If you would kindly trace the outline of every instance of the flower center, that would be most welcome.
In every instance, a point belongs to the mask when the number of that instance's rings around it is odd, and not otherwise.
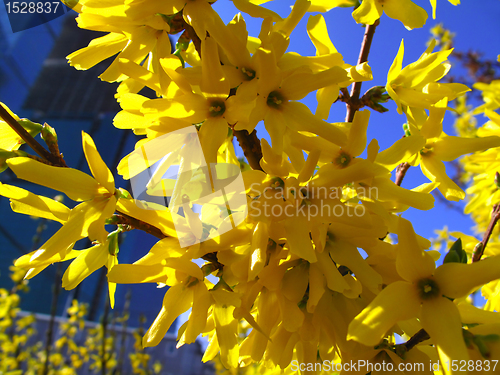
[[[254,70],[245,68],[246,67],[242,67],[241,70],[244,76],[244,78],[246,81],[250,81],[255,78],[256,74],[256,73]]]
[[[212,102],[209,108],[209,116],[212,117],[219,117],[223,115],[226,109],[224,101],[220,100],[217,100]]]
[[[267,105],[273,108],[277,109],[281,109],[282,105],[285,101],[286,100],[283,96],[279,91],[272,91],[268,96],[267,101]]]
[[[345,152],[341,150],[338,157],[334,159],[334,163],[341,168],[343,168],[347,167],[351,160],[351,156]]]
[[[270,180],[270,187],[273,189],[282,189],[285,187],[285,183],[284,180],[279,177],[275,177]]]
[[[440,296],[441,295],[439,287],[435,280],[431,278],[426,278],[419,280],[417,284],[417,288],[421,299],[424,300],[432,299]]]
[[[423,155],[427,155],[431,153],[432,151],[432,147],[426,146],[425,147],[421,149],[420,153],[423,157]]]

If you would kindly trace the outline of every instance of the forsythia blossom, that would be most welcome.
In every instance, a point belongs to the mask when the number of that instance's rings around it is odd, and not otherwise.
[[[13,211],[59,222],[62,226],[40,247],[16,260],[15,266],[29,270],[26,277],[33,277],[54,262],[71,261],[62,278],[62,286],[72,290],[97,269],[106,266],[110,299],[113,306],[116,284],[153,283],[166,288],[160,311],[142,339],[143,346],[156,346],[179,316],[189,311],[189,319],[178,329],[179,346],[194,342],[200,334],[210,339],[202,360],[217,360],[228,369],[253,369],[259,364],[266,374],[321,374],[315,364],[345,364],[351,362],[405,364],[500,359],[500,321],[492,311],[500,308],[500,254],[497,230],[489,226],[491,213],[500,203],[500,126],[498,81],[473,85],[482,92],[485,103],[466,115],[485,114],[490,120],[469,137],[447,135],[442,124],[454,101],[470,90],[464,84],[439,82],[450,72],[450,50],[434,52],[434,41],[417,60],[403,68],[403,41],[386,78],[374,76],[367,61],[350,64],[331,42],[325,17],[307,12],[335,12],[337,7],[353,7],[354,21],[375,27],[382,14],[402,22],[407,29],[423,27],[428,13],[410,0],[297,0],[286,17],[264,7],[265,0],[233,0],[240,13],[226,25],[208,0],[81,0],[75,7],[79,27],[108,33],[68,56],[71,65],[83,70],[116,55],[100,79],[121,82],[115,95],[122,109],[114,118],[114,125],[140,136],[134,149],[118,164],[118,173],[131,182],[134,195],[115,187],[115,180],[88,134],[82,132],[83,150],[92,175],[18,151],[23,139],[12,128],[16,121],[34,137],[42,128],[11,113],[0,124],[0,167],[9,167],[18,178],[62,192],[78,203],[71,209],[56,199],[40,196],[10,184],[0,184],[0,194],[10,200]],[[493,235],[489,246],[472,236],[451,232],[458,239],[441,265],[430,241],[418,235],[405,217],[408,208],[432,212],[436,201],[430,191],[436,188],[451,202],[468,198],[466,209],[481,230]],[[368,136],[375,113],[387,111],[380,104],[392,98],[404,123],[400,139],[388,146]],[[119,263],[118,236],[128,229],[142,229],[159,239],[143,257],[131,264]],[[291,39],[300,29],[303,18],[316,54],[306,56],[287,50]],[[448,174],[444,163],[460,159],[472,182],[464,190]],[[409,189],[401,186],[404,168],[419,166],[429,182]],[[329,121],[331,106],[339,100],[348,103],[348,120]],[[484,310],[473,306],[466,298],[479,289],[488,300]],[[257,36],[249,35],[245,20],[254,16],[261,27]],[[359,84],[372,80],[384,83],[359,96]],[[301,101],[314,92],[318,105],[313,111]],[[271,140],[259,140],[255,130],[262,122]],[[249,163],[239,160],[233,142],[237,139]],[[93,243],[82,250],[74,249],[76,242],[86,237]],[[51,152],[59,157],[56,140],[44,138]],[[396,344],[395,335],[412,341],[412,345]],[[141,90],[144,86],[154,91],[154,97]],[[455,111],[468,111],[461,101]],[[352,98],[346,87],[354,83]],[[449,366],[443,373],[459,373]],[[173,50],[170,36],[177,35]],[[447,242],[447,230],[439,239]]]

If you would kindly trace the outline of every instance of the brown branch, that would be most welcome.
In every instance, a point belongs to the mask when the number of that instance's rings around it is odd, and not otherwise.
[[[480,260],[483,254],[490,237],[496,224],[500,218],[500,204],[494,204],[490,222],[484,235],[479,247],[478,251],[473,253],[472,262],[476,262]]]
[[[411,350],[414,347],[420,343],[429,339],[430,339],[430,337],[428,333],[423,329],[421,329],[414,335],[405,343],[399,345],[403,346],[406,350],[407,351]]]
[[[234,133],[242,150],[243,150],[245,157],[246,157],[251,168],[255,170],[263,170],[260,165],[260,161],[262,158],[262,153],[260,141],[256,134],[255,128],[250,134],[245,130],[234,131]]]
[[[27,144],[42,158],[58,166],[59,160],[48,151],[28,133],[8,111],[0,104],[0,115],[4,120],[24,141]]]
[[[124,225],[129,226],[133,229],[138,229],[150,234],[160,239],[163,239],[167,237],[160,229],[150,224],[132,217],[128,215],[117,210],[118,214],[119,215],[115,214],[110,221],[106,222],[109,224],[116,225]]]
[[[197,34],[192,26],[186,23],[185,26],[185,31],[183,34],[187,39],[191,39],[192,42],[200,58],[202,57],[201,50],[201,40]]]
[[[366,25],[365,32],[361,47],[360,52],[358,59],[358,65],[363,63],[367,61],[370,50],[371,45],[376,27],[379,25],[379,20],[376,20],[373,25]],[[359,109],[361,104],[359,99],[361,90],[362,82],[355,82],[352,87],[349,103],[347,105],[346,122],[353,122],[355,112]]]
[[[396,170],[396,178],[395,183],[397,186],[401,186],[401,185],[406,173],[408,170],[410,166],[410,164],[406,162],[399,164]]]

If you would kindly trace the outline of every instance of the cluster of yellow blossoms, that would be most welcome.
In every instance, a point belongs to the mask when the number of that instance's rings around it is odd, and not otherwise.
[[[161,311],[143,338],[143,346],[157,346],[175,319],[191,308],[190,318],[179,328],[179,345],[193,343],[201,333],[210,339],[203,360],[219,359],[225,368],[247,367],[258,362],[270,372],[320,374],[318,363],[351,364],[364,360],[370,363],[427,364],[419,373],[432,373],[431,360],[451,364],[440,368],[445,373],[460,372],[451,363],[475,360],[488,373],[500,357],[500,315],[489,310],[497,310],[500,257],[497,246],[487,246],[482,260],[470,261],[478,240],[465,236],[452,249],[458,256],[437,267],[439,255],[403,215],[407,209],[432,210],[434,188],[450,201],[464,200],[466,194],[446,173],[444,163],[481,150],[465,159],[465,168],[475,176],[467,209],[485,231],[492,208],[500,199],[495,177],[500,156],[500,97],[498,82],[476,87],[483,90],[486,104],[476,109],[491,118],[472,138],[446,135],[442,123],[449,103],[470,89],[461,84],[438,82],[448,73],[450,49],[433,53],[433,42],[415,62],[403,67],[403,41],[388,74],[385,89],[405,119],[405,136],[383,151],[376,140],[367,141],[370,110],[356,110],[351,122],[327,123],[331,105],[340,98],[353,108],[357,98],[346,97],[347,86],[374,79],[367,63],[347,64],[332,44],[323,15],[308,13],[358,5],[352,0],[297,0],[286,18],[260,6],[262,0],[232,0],[241,12],[263,20],[258,37],[250,37],[241,13],[226,26],[208,0],[80,0],[74,7],[80,28],[109,32],[67,58],[78,69],[87,69],[109,57],[117,55],[100,79],[121,82],[115,95],[122,108],[113,124],[143,137],[118,167],[118,174],[132,180],[146,175],[145,192],[171,200],[168,208],[142,200],[115,186],[113,175],[101,159],[90,136],[83,132],[83,148],[92,176],[77,170],[44,163],[16,150],[23,141],[4,123],[0,123],[2,160],[19,178],[57,190],[80,203],[71,209],[61,203],[14,186],[0,184],[0,194],[10,199],[13,211],[58,221],[63,225],[41,248],[16,260],[16,266],[28,269],[27,277],[33,277],[54,262],[72,260],[63,277],[63,286],[70,290],[98,268],[106,266],[112,305],[116,283],[155,283],[167,287]],[[428,14],[410,0],[364,0],[353,12],[354,19],[372,29],[384,12],[410,29],[423,26]],[[118,264],[117,237],[124,228],[120,222],[146,229],[160,238],[146,255],[132,264]],[[243,192],[227,190],[216,199],[203,199],[240,177],[240,164],[233,147],[233,136],[248,137],[262,120],[272,142],[262,140],[261,157],[255,143],[243,151],[260,162],[253,169],[242,168]],[[313,57],[287,51],[291,32],[303,17],[308,17],[307,32],[317,51]],[[405,164],[419,167],[430,182],[409,190],[392,181],[391,174]],[[471,305],[466,297],[487,283],[488,310]],[[315,113],[299,100],[315,91],[318,104]],[[36,124],[18,122],[34,134],[40,130],[48,140],[52,133]],[[74,250],[75,242],[87,236],[95,244],[90,249]],[[242,342],[239,334],[242,319],[252,327]],[[138,93],[146,86],[157,94],[154,100]],[[245,196],[244,204],[228,207],[237,194]],[[174,53],[169,37],[181,33]],[[233,175],[224,164],[237,166],[239,172]],[[361,102],[377,108],[375,98]],[[189,203],[192,196],[200,199],[200,204]],[[108,233],[111,224],[118,225],[116,232]],[[395,335],[406,341],[396,345]],[[194,125],[195,134],[185,132]],[[202,154],[192,147],[200,145]],[[397,236],[397,244],[388,240]]]

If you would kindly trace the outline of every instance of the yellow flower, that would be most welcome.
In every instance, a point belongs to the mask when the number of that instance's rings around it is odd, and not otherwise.
[[[500,107],[500,80],[492,80],[489,84],[480,82],[474,84],[472,88],[482,91],[482,96],[485,103],[475,109],[474,109],[473,113],[476,114],[487,111],[487,110],[494,111]]]
[[[171,52],[171,47],[168,33],[171,31],[169,17],[178,14],[191,26],[203,41],[208,32],[218,40],[225,37],[231,39],[228,35],[224,24],[217,13],[213,10],[208,0],[171,0],[158,2],[154,0],[143,1],[139,0],[126,1],[120,0],[111,0],[105,9],[100,1],[84,0],[79,2],[77,22],[80,28],[110,32],[105,36],[92,40],[88,46],[72,53],[67,57],[71,65],[79,69],[85,70],[118,53],[118,55],[105,72],[100,75],[101,79],[109,82],[125,80],[128,76],[120,65],[119,59],[125,59],[140,64],[147,56],[149,61],[146,65],[149,70],[165,77],[159,64],[160,59],[170,56]],[[127,82],[127,86],[134,86]]]
[[[138,63],[142,62],[147,55],[154,50],[156,60],[170,55],[171,47],[167,32],[171,29],[161,15],[161,11],[156,12],[150,7],[156,3],[143,4],[145,2],[132,1],[127,4],[122,0],[112,0],[104,12],[101,2],[91,1],[80,1],[81,8],[77,21],[80,28],[101,31],[109,31],[107,35],[92,40],[88,46],[72,53],[67,57],[71,65],[78,69],[85,70],[118,53],[118,56],[100,77],[103,81],[123,81],[127,76],[120,71],[117,58],[125,58]],[[140,3],[140,9],[136,3]]]
[[[153,118],[168,117],[184,120],[194,124],[203,123],[199,132],[200,141],[207,163],[215,163],[217,159],[217,152],[228,136],[228,124],[233,124],[246,118],[254,103],[253,101],[245,102],[237,96],[230,96],[230,86],[221,65],[216,43],[213,38],[206,38],[202,44],[202,77],[200,85],[201,94],[194,93],[192,88],[187,78],[167,65],[168,61],[162,61],[165,70],[177,86],[179,94],[172,99],[163,98],[146,101],[142,104],[144,114]]]
[[[441,51],[432,53],[436,43],[434,40],[417,61],[409,65],[402,69],[402,63],[404,52],[404,44],[402,39],[398,53],[388,73],[386,88],[387,92],[398,105],[398,111],[400,114],[405,111],[407,106],[412,107],[428,109],[439,101],[445,98],[449,101],[470,90],[467,86],[457,83],[438,83],[437,81],[447,74],[451,66],[447,61],[448,56],[451,54],[452,50]]]
[[[422,27],[425,23],[427,19],[427,14],[425,10],[410,0],[363,0],[360,6],[354,10],[352,15],[356,22],[371,25],[382,16],[383,11],[389,17],[401,21],[408,30]]]
[[[494,136],[469,138],[450,136],[442,131],[442,123],[446,110],[447,101],[444,99],[429,108],[429,116],[423,109],[415,108],[409,108],[405,110],[409,124],[407,128],[407,136],[397,142],[391,147],[377,155],[376,162],[383,165],[391,171],[401,162],[407,162],[414,166],[420,165],[422,171],[426,177],[430,179],[448,200],[458,201],[465,197],[465,193],[446,173],[444,162],[452,161],[465,154],[500,146],[500,137]]]
[[[8,165],[19,178],[60,191],[75,201],[84,201],[71,210],[65,223],[50,239],[31,255],[29,265],[35,267],[59,253],[63,255],[80,239],[88,236],[93,241],[97,240],[101,243],[106,241],[107,233],[104,228],[104,221],[113,214],[117,200],[115,196],[114,178],[100,156],[91,137],[82,131],[83,150],[94,178],[78,170],[51,166],[39,162],[29,158],[20,157],[7,160]],[[50,208],[46,207],[46,211],[50,212]]]
[[[476,288],[487,282],[500,278],[500,256],[491,257],[472,264],[448,263],[436,268],[433,258],[421,249],[411,223],[404,219],[400,218],[398,230],[399,243],[396,265],[398,274],[406,281],[397,281],[389,285],[379,293],[371,303],[349,324],[348,338],[370,346],[377,345],[380,341],[397,322],[419,316],[423,327],[429,334],[435,345],[442,360],[468,360],[469,358],[462,334],[462,324],[460,315],[456,306],[449,298],[453,299],[467,296]]]
[[[87,249],[77,251],[76,257],[67,268],[62,278],[62,287],[68,290],[74,289],[79,284],[87,277],[95,271],[105,265],[108,269],[108,273],[118,262],[117,258],[118,248],[117,241],[118,231],[110,234],[105,242]],[[108,286],[111,308],[114,308],[114,296],[116,288],[116,283],[108,282]],[[73,249],[71,256],[74,257],[75,253]],[[65,257],[63,261],[69,258]]]
[[[259,121],[263,119],[267,130],[270,135],[274,152],[279,155],[283,150],[283,138],[286,128],[293,132],[306,131],[318,135],[335,144],[341,145],[345,143],[345,134],[333,124],[329,124],[316,118],[305,105],[297,101],[303,98],[309,93],[320,88],[347,81],[348,77],[346,71],[339,66],[335,66],[317,73],[297,69],[286,77],[276,63],[277,56],[274,50],[259,48],[256,52],[260,75],[257,100],[248,122],[238,122],[236,129],[245,129],[249,132],[253,130]]]

